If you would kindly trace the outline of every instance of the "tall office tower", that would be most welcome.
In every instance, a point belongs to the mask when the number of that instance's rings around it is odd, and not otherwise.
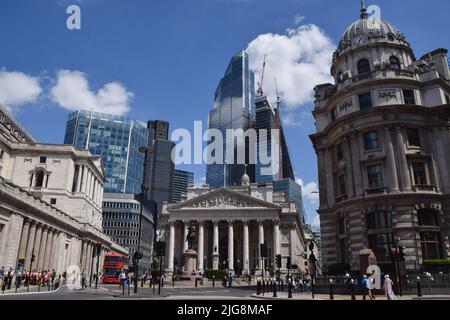
[[[172,198],[174,168],[174,164],[171,157],[172,149],[174,148],[175,144],[168,139],[169,131],[169,123],[165,121],[155,120],[148,122],[148,127],[149,137],[148,135],[149,146],[152,150],[146,154],[146,159],[144,175],[144,184],[148,189],[149,198],[157,203],[158,207],[158,212],[161,212],[163,202],[171,202]]]
[[[249,59],[246,51],[241,51],[231,59],[224,76],[221,80],[215,92],[214,109],[210,111],[208,125],[209,129],[217,129],[221,131],[224,137],[224,164],[226,153],[226,129],[243,129],[244,131],[251,127],[253,122],[254,90],[254,76],[253,72],[249,70]],[[245,165],[241,164],[237,164],[237,157],[236,156],[238,148],[244,146],[235,144],[235,160],[234,164],[227,164],[225,169],[223,164],[213,164],[207,166],[206,179],[207,184],[213,187],[220,187],[225,186],[240,185],[242,176],[245,172]],[[254,165],[247,167],[247,172],[250,177],[252,182],[254,181]],[[244,145],[246,152],[246,163],[248,163],[250,145]]]
[[[259,137],[257,145],[257,159],[255,177],[256,183],[265,183],[280,180],[287,178],[291,179],[295,182],[295,176],[291,161],[283,128],[281,124],[281,121],[278,116],[278,109],[273,109],[266,96],[256,97],[255,104],[255,119],[254,128],[257,132]],[[278,129],[278,141],[272,141],[272,137],[271,130],[275,130]],[[267,155],[271,161],[270,163],[264,163],[261,158],[260,155]],[[260,130],[267,130],[267,139],[261,139],[260,135],[264,133]],[[271,150],[273,146],[279,150]]]
[[[184,196],[188,193],[187,192],[189,186],[194,184],[194,173],[192,172],[181,170],[175,169],[177,170],[174,170],[173,180],[172,203],[176,203],[182,201]]]
[[[64,143],[73,145],[79,149],[88,149],[93,155],[101,156],[106,175],[106,182],[103,190],[108,193],[127,193],[136,194],[140,192],[143,179],[143,175],[144,155],[139,152],[139,148],[143,146],[147,146],[148,132],[147,128],[141,123],[125,117],[89,111],[78,111],[69,115],[66,127],[65,138]]]

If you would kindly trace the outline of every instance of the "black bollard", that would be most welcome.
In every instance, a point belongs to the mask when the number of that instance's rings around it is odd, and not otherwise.
[[[418,297],[422,297],[423,296],[422,292],[421,281],[420,277],[417,277],[417,295]]]
[[[197,289],[198,285],[198,278],[195,278],[195,286]]]
[[[281,291],[285,292],[284,291],[284,281],[282,278],[281,283]]]
[[[355,282],[356,281],[352,280],[351,285],[351,300],[356,300],[355,293]]]
[[[330,300],[334,300],[333,284],[333,282],[330,278]]]
[[[141,289],[144,285],[144,279],[145,278],[141,277]]]
[[[212,281],[213,279],[212,286],[215,287],[215,275],[213,275]]]
[[[292,298],[292,283],[290,278],[288,281],[288,298]]]
[[[260,279],[257,279],[257,287],[256,285],[257,292],[258,297],[261,293],[261,283]]]
[[[273,281],[273,297],[276,298],[277,296],[277,289],[276,285],[277,287],[276,281]]]
[[[124,297],[125,293],[125,281],[124,280],[120,280],[122,281],[122,287],[123,291],[122,289],[123,292],[122,293]]]

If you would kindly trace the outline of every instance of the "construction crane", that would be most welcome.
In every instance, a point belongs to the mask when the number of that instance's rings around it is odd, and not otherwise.
[[[281,126],[281,117],[280,112],[281,98],[279,94],[278,87],[277,79],[275,76],[275,85],[277,100],[276,102],[277,104],[276,116],[277,128],[279,131],[278,139],[279,138],[278,144],[279,148],[279,173],[278,171],[279,176],[279,180],[283,180],[283,169],[282,152],[281,137],[282,133]]]
[[[261,96],[265,95],[264,94],[263,87],[264,76],[266,64],[266,57],[267,55],[265,53],[264,58],[263,65],[261,73],[260,81],[258,83],[258,88],[257,93]]]

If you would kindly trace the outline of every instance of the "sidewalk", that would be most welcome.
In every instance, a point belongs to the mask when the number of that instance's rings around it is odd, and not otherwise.
[[[258,295],[254,293],[250,296],[253,298],[269,300],[300,300],[311,301],[318,300],[318,301],[322,300],[326,300],[330,301],[330,296],[325,294],[315,294],[314,300],[311,293],[306,294],[292,293],[292,298],[288,298],[288,292],[277,292],[277,298],[273,298],[273,292],[265,293],[264,296],[262,294]],[[351,301],[351,296],[347,295],[334,295],[334,300],[339,301],[344,301],[346,300]],[[388,299],[384,296],[376,296],[376,301],[385,301]],[[355,296],[357,300],[363,301],[363,296]],[[366,297],[367,301],[370,298]]]
[[[0,291],[0,296],[3,295],[19,294],[36,293],[47,293],[52,292],[56,290],[51,291],[51,287],[49,292],[49,287],[45,286],[46,287],[42,286],[40,288],[37,286],[30,286],[29,289],[29,293],[27,287],[22,285],[21,287],[17,289],[17,293],[15,287],[11,287],[11,289],[3,291],[5,292]]]

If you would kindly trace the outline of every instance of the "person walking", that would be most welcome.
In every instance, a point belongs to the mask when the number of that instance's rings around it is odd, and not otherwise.
[[[87,274],[84,268],[81,274],[81,279],[82,289],[83,291],[86,287],[87,289],[87,282],[86,284],[87,278]]]
[[[363,300],[366,300],[366,296],[368,296],[370,300],[374,300],[373,299],[372,293],[370,280],[368,279],[367,275],[364,275],[363,277],[362,284],[363,296]]]
[[[389,301],[390,300],[397,300],[393,289],[394,285],[393,281],[390,278],[388,274],[387,276],[386,274],[385,279],[383,286],[384,293],[385,293]]]
[[[122,269],[122,271],[119,276],[120,282],[119,288],[123,287],[124,289],[125,285],[126,275],[124,271]]]

